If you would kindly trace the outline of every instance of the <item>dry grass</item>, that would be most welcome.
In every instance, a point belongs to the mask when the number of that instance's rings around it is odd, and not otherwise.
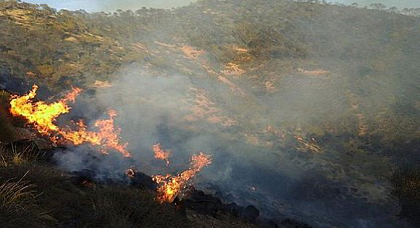
[[[21,178],[17,181],[13,181],[13,179],[10,179],[0,184],[0,208],[10,211],[19,210],[28,210],[27,206],[31,204],[31,203],[35,198],[34,190],[32,190],[34,186],[23,180],[27,173]]]
[[[158,204],[153,200],[154,196],[154,193],[138,189],[123,187],[108,187],[106,188],[100,188],[87,192],[86,198],[90,198],[90,204],[87,208],[83,208],[85,214],[78,218],[80,218],[79,222],[83,223],[86,227],[128,227],[168,227],[168,223],[172,227],[190,227],[187,219],[178,212],[171,206]]]
[[[15,227],[27,227],[27,225],[32,224],[36,227],[42,224],[43,214],[38,212],[36,209],[36,196],[35,185],[31,184],[27,181],[23,181],[27,173],[19,179],[13,178],[3,181],[5,180],[0,179],[0,223],[1,227],[6,227],[10,228]]]
[[[15,165],[17,165],[29,162],[33,162],[37,160],[40,155],[40,153],[35,144],[31,144],[27,145],[22,148],[19,149],[14,143],[11,143],[12,161]]]
[[[6,168],[13,165],[20,165],[37,161],[40,156],[41,156],[41,152],[37,149],[35,144],[34,143],[30,143],[25,145],[20,145],[17,143],[13,143],[13,142],[7,145],[0,146],[0,167],[4,167]]]
[[[35,148],[25,147],[12,147],[0,148],[0,178],[0,227],[4,228],[23,227],[87,227],[121,228],[142,227],[148,228],[169,227],[190,227],[190,223],[184,215],[174,207],[170,205],[161,205],[154,201],[155,193],[146,190],[124,186],[102,186],[93,184],[92,186],[86,187],[75,185],[68,173],[63,172],[39,160],[40,156],[31,156],[36,153]]]
[[[9,93],[3,90],[0,90],[0,101],[5,101],[9,99],[10,95]]]

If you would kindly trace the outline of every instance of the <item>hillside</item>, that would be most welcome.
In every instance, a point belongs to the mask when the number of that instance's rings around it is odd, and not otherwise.
[[[94,121],[109,107],[121,113],[116,121],[122,129],[121,135],[135,154],[136,166],[149,175],[168,169],[150,162],[150,145],[159,142],[177,152],[173,162],[179,166],[193,151],[204,150],[214,155],[214,162],[198,179],[196,185],[218,195],[227,202],[256,205],[265,217],[279,219],[292,218],[315,227],[360,227],[362,223],[370,227],[399,227],[403,224],[418,225],[420,203],[418,174],[420,157],[420,95],[420,66],[417,61],[420,57],[420,23],[417,15],[406,15],[390,10],[326,4],[313,1],[245,0],[202,0],[187,6],[171,10],[147,9],[101,13],[74,12],[12,1],[0,1],[0,87],[11,92],[26,93],[34,83],[40,86],[39,100],[56,96],[76,85],[86,91],[65,121],[80,118]],[[77,159],[63,162],[71,157],[57,157],[58,164],[66,171],[95,167],[114,172],[123,169],[120,164],[93,161],[86,167],[80,167]],[[22,127],[22,123],[2,116],[0,121]],[[0,141],[13,141],[13,134],[4,134]],[[75,154],[82,157],[81,152],[75,149]]]

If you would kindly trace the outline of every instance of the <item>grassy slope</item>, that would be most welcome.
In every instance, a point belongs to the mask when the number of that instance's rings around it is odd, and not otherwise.
[[[42,227],[107,227],[111,228],[138,227],[208,227],[210,223],[212,227],[239,227],[256,227],[245,223],[236,218],[225,215],[217,219],[197,214],[191,211],[188,212],[188,217],[172,205],[162,205],[154,201],[155,193],[148,190],[124,186],[103,186],[92,183],[77,186],[70,175],[51,166],[43,160],[42,151],[38,151],[29,145],[21,148],[1,146],[0,152],[0,225],[5,228]]]
[[[221,215],[220,219],[197,214],[190,210],[186,214],[178,210],[172,205],[161,205],[154,200],[155,192],[138,188],[125,186],[105,186],[92,183],[84,185],[76,185],[70,174],[57,169],[53,165],[46,162],[44,158],[45,151],[36,149],[35,145],[18,146],[12,142],[18,138],[13,122],[18,124],[21,120],[15,120],[8,112],[10,94],[4,91],[0,91],[0,216],[0,227],[8,228],[77,227],[92,227],[125,228],[137,227],[154,228],[162,227],[203,228],[209,227],[218,228],[251,228],[256,227],[228,215]]]
[[[356,111],[365,116],[370,133],[361,137],[353,126],[358,125],[356,115],[350,115],[338,123],[314,122],[305,126],[307,138],[316,137],[327,154],[337,154],[338,159],[330,162],[341,165],[349,174],[356,166],[364,185],[364,177],[389,178],[393,166],[388,161],[388,156],[409,165],[412,158],[417,158],[420,134],[418,127],[420,100],[412,94],[418,94],[419,50],[417,43],[419,28],[418,18],[380,11],[305,3],[296,3],[273,0],[260,2],[239,0],[222,1],[224,2],[206,0],[171,12],[159,10],[142,10],[134,12],[120,12],[113,15],[77,13],[63,11],[59,13],[47,8],[42,9],[29,5],[1,2],[0,24],[4,30],[0,31],[1,71],[13,76],[31,80],[59,91],[71,84],[87,88],[97,80],[110,80],[119,67],[134,62],[148,66],[158,72],[178,72],[192,77],[204,75],[216,79],[216,75],[201,69],[198,63],[182,62],[180,66],[174,66],[172,60],[185,58],[179,47],[184,44],[207,51],[206,62],[214,72],[221,73],[229,62],[237,64],[246,71],[239,79],[226,75],[227,78],[238,84],[247,83],[246,99],[241,107],[229,107],[233,117],[241,118],[240,134],[234,130],[234,136],[244,133],[256,135],[262,139],[281,147],[288,146],[278,142],[275,134],[257,132],[259,126],[252,126],[252,122],[265,114],[266,106],[258,103],[257,95],[271,93],[266,87],[267,83],[271,84],[276,92],[284,90],[284,78],[291,74],[296,74],[296,69],[325,69],[341,76],[339,80],[332,83],[346,84],[342,91],[350,91],[350,99],[339,93],[339,99],[349,99],[349,103],[357,103],[360,108]],[[378,92],[386,101],[386,109],[376,113],[371,111],[376,104],[365,98]],[[381,89],[379,85],[397,85],[396,93]],[[287,123],[276,123],[280,130],[295,129]],[[342,143],[328,141],[331,135],[345,138]],[[397,184],[405,188],[412,178],[407,179],[401,178],[405,184]],[[235,51],[235,46],[247,49],[247,53]],[[401,199],[407,191],[396,191]],[[328,144],[337,143],[337,151]],[[378,167],[376,173],[371,172],[371,167]],[[159,41],[166,44],[157,44],[153,41]]]
[[[153,199],[153,193],[144,190],[125,187],[110,187],[94,186],[81,188],[71,183],[64,173],[46,164],[42,164],[32,159],[27,159],[25,153],[35,153],[31,150],[19,151],[9,151],[2,149],[3,160],[0,174],[2,183],[0,197],[2,199],[0,224],[4,227],[131,227],[135,226],[150,227],[164,227],[169,223],[176,227],[190,227],[187,220],[171,206],[157,204]],[[13,197],[7,196],[11,194],[15,195]]]

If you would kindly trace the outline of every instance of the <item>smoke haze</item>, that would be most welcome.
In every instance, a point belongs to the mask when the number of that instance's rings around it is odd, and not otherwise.
[[[227,86],[205,78],[192,78],[183,75],[167,73],[160,76],[144,67],[136,66],[126,66],[119,74],[116,81],[111,82],[112,87],[96,90],[95,102],[104,109],[109,108],[117,110],[119,114],[115,123],[122,128],[122,140],[129,142],[129,149],[133,156],[130,160],[116,155],[97,157],[90,149],[79,147],[55,156],[64,168],[71,171],[80,171],[87,168],[97,171],[99,180],[114,179],[125,181],[124,170],[133,167],[149,175],[181,172],[188,167],[190,155],[202,151],[213,156],[213,163],[200,174],[195,183],[198,187],[217,194],[228,202],[236,202],[244,205],[253,204],[262,210],[264,216],[278,218],[291,217],[306,221],[318,221],[321,228],[325,223],[359,227],[366,223],[368,227],[387,224],[389,220],[381,221],[367,219],[388,213],[391,217],[397,210],[395,203],[388,198],[390,188],[387,183],[381,184],[379,192],[372,193],[360,187],[362,183],[354,182],[358,178],[366,178],[367,173],[359,167],[350,176],[340,176],[347,168],[334,163],[334,159],[327,154],[318,156],[303,154],[295,149],[300,145],[265,144],[264,139],[259,136],[269,126],[284,122],[289,126],[298,126],[297,130],[305,134],[304,128],[312,121],[338,123],[350,115],[348,100],[342,93],[349,85],[338,74],[330,73],[328,80],[321,80],[296,73],[285,78],[281,83],[286,89],[280,92],[255,98],[248,94],[244,95],[232,90]],[[168,169],[163,162],[154,160],[151,146],[158,142],[172,152],[171,165]],[[206,109],[214,109],[213,118],[232,118],[233,125],[223,125],[220,121],[210,122],[203,110],[199,110],[204,101]],[[363,198],[371,198],[374,193],[377,200],[388,202],[374,211]],[[77,108],[82,109],[81,113],[95,113],[90,108],[81,105],[73,110],[78,113]],[[354,198],[349,186],[356,186],[361,198]],[[334,214],[337,209],[344,214],[336,218],[327,216]],[[325,177],[338,171],[334,181]],[[321,189],[310,189],[321,184]],[[322,206],[326,201],[330,203],[328,207]],[[252,109],[242,107],[253,104]],[[372,95],[372,99],[384,105]],[[346,198],[338,201],[337,196]],[[362,208],[369,208],[368,212]]]
[[[184,20],[173,26],[163,23],[158,32],[149,31],[136,41],[154,40],[146,50],[154,59],[155,66],[149,63],[123,66],[110,83],[113,87],[95,89],[92,94],[81,98],[71,117],[82,116],[93,121],[102,117],[98,110],[115,109],[119,114],[115,123],[122,128],[121,135],[133,157],[128,160],[117,155],[105,156],[95,155],[90,148],[80,147],[55,155],[62,167],[71,171],[80,171],[87,168],[98,171],[98,180],[109,179],[124,180],[124,170],[133,167],[149,175],[181,172],[186,169],[191,155],[202,151],[213,156],[213,163],[198,175],[195,186],[220,196],[226,202],[236,202],[244,206],[252,204],[258,207],[264,216],[277,219],[292,218],[308,223],[315,227],[400,227],[395,218],[399,210],[398,203],[391,196],[392,188],[388,178],[392,170],[387,158],[368,151],[362,142],[371,140],[363,138],[369,130],[374,132],[382,126],[381,119],[393,110],[396,97],[404,92],[406,88],[394,68],[388,70],[387,66],[399,66],[404,60],[403,55],[384,60],[377,58],[395,51],[383,41],[363,34],[378,29],[389,28],[389,24],[379,19],[373,24],[355,20],[352,15],[339,20],[336,11],[320,10],[309,21],[299,16],[293,18],[295,26],[285,32],[274,26],[269,31],[270,39],[292,45],[269,54],[283,56],[266,59],[262,56],[257,65],[249,67],[250,72],[232,73],[204,51],[187,45],[203,36],[213,45],[228,41],[252,48],[256,40],[247,41],[248,35],[253,38],[268,30],[254,34],[235,20],[237,27],[220,30],[221,25],[206,17],[195,18],[187,16],[196,12],[183,12]],[[300,41],[314,42],[306,59],[284,57],[282,50],[288,48],[298,51]],[[153,158],[152,146],[157,143],[172,152],[170,168]],[[114,1],[101,2],[101,8],[115,8]],[[233,30],[238,33],[245,30],[243,38],[237,34],[220,35]],[[285,3],[282,10],[295,12]],[[354,60],[354,56],[366,58],[359,62]],[[199,33],[196,37],[182,29]],[[132,7],[133,1],[119,6]],[[358,26],[367,30],[359,32]],[[407,34],[407,40],[414,36]],[[228,48],[235,49],[228,43]]]
[[[118,9],[129,10],[127,9],[135,10],[144,7],[162,8],[169,9],[175,7],[185,6],[189,4],[195,0],[100,0],[102,1],[94,0],[87,1],[81,0],[60,1],[46,0],[27,0],[27,2],[38,4],[47,4],[55,8],[59,9],[63,9],[76,10],[83,9],[90,12],[103,11],[114,11]],[[420,2],[416,0],[348,0],[338,0],[329,2],[334,2],[347,4],[358,3],[362,5],[368,5],[372,3],[382,3],[388,6],[396,6],[400,8],[420,7]]]

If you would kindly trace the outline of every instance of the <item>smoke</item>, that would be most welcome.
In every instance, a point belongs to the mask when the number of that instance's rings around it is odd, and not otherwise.
[[[175,7],[184,6],[189,4],[190,3],[196,1],[194,0],[139,0],[122,0],[124,1],[118,0],[106,0],[104,1],[97,1],[98,6],[100,10],[109,11],[114,11],[118,9],[129,10],[127,9],[135,10],[144,7],[160,8],[169,9]]]
[[[420,2],[415,0],[361,0],[357,1],[353,0],[338,0],[334,1],[331,2],[335,2],[343,3],[347,4],[358,3],[362,5],[368,5],[374,3],[380,3],[385,4],[385,5],[390,7],[395,6],[401,8],[405,8],[420,7]]]
[[[340,95],[342,79],[332,77],[328,82],[301,75],[291,75],[283,80],[284,90],[277,93],[261,96],[247,108],[242,105],[250,105],[250,95],[240,95],[219,81],[203,78],[192,78],[178,74],[158,76],[146,68],[137,66],[128,66],[121,71],[111,87],[98,89],[93,97],[82,97],[73,109],[75,116],[102,118],[95,109],[105,110],[110,107],[120,113],[116,120],[116,125],[122,128],[121,138],[129,143],[129,150],[134,157],[128,159],[116,154],[104,156],[88,147],[79,147],[54,155],[62,167],[68,171],[95,170],[98,174],[97,179],[104,181],[109,179],[125,181],[124,170],[133,167],[150,175],[180,172],[188,167],[190,155],[201,151],[213,155],[213,164],[203,170],[196,180],[196,187],[213,191],[228,202],[233,201],[245,205],[252,204],[258,206],[266,216],[280,218],[286,216],[308,221],[319,221],[320,227],[326,222],[338,225],[349,224],[360,225],[359,221],[353,221],[364,215],[374,216],[383,213],[383,207],[390,214],[395,213],[395,206],[389,207],[389,203],[375,211],[366,211],[366,202],[352,201],[350,189],[344,184],[348,179],[333,181],[325,177],[326,172],[345,172],[344,168],[336,164],[331,164],[328,155],[312,156],[304,155],[294,149],[300,145],[276,146],[265,146],[263,140],[252,134],[256,132],[261,133],[267,125],[280,122],[302,127],[312,120],[319,120],[335,122],[347,115],[348,101],[337,99]],[[163,161],[153,159],[152,145],[158,142],[172,152],[171,165],[168,169]],[[203,109],[212,110],[211,116],[222,120],[224,115],[233,119],[235,124],[226,126],[217,121],[212,123],[201,106],[203,101],[206,105]],[[347,220],[340,222],[333,218],[323,218],[338,209],[347,212],[339,218]],[[338,196],[348,196],[346,200],[337,200]],[[197,99],[204,95],[208,101]],[[241,118],[251,121],[245,125]],[[324,171],[321,167],[328,167]]]
[[[191,2],[195,2],[195,0],[93,0],[89,1],[77,0],[64,1],[42,0],[27,0],[27,2],[38,4],[47,4],[55,8],[60,9],[76,10],[83,9],[90,12],[107,11],[114,11],[118,9],[129,10],[129,9],[134,10],[139,9],[143,7],[148,7],[170,9],[170,8],[184,6],[190,4]],[[389,7],[396,6],[400,8],[405,8],[420,7],[419,1],[415,0],[369,0],[336,0],[334,1],[329,1],[329,2],[349,4],[355,3],[359,3],[361,5],[368,5],[372,3],[380,3],[384,4]]]
[[[111,11],[115,11],[119,9],[126,10],[132,10],[134,11],[143,7],[147,7],[169,9],[174,7],[178,7],[188,5],[195,0],[92,0],[88,1],[80,0],[62,1],[44,0],[27,0],[26,2],[37,4],[47,4],[52,7],[57,9],[78,10],[82,9],[90,12]]]
[[[265,216],[279,219],[289,217],[306,222],[316,227],[397,227],[394,217],[399,209],[394,200],[389,197],[391,191],[390,184],[382,177],[390,172],[390,166],[380,156],[368,155],[352,136],[338,132],[342,128],[349,132],[362,135],[370,118],[374,118],[390,108],[394,96],[401,88],[391,79],[379,79],[369,67],[369,63],[358,65],[350,61],[338,61],[339,57],[353,50],[356,44],[368,42],[357,38],[341,43],[335,40],[345,40],[350,34],[338,32],[345,22],[334,19],[335,12],[323,12],[316,18],[320,23],[309,23],[303,20],[296,23],[302,40],[323,40],[331,50],[326,57],[313,55],[311,61],[294,60],[292,69],[275,77],[278,90],[261,92],[255,85],[255,80],[238,77],[221,77],[202,69],[203,62],[211,67],[215,62],[203,54],[203,61],[193,61],[180,54],[169,54],[165,51],[158,52],[172,66],[188,68],[190,74],[171,68],[157,70],[149,66],[129,65],[120,70],[109,88],[97,88],[93,94],[81,98],[73,109],[71,118],[81,117],[95,121],[110,107],[119,113],[115,123],[122,129],[121,138],[128,143],[132,158],[123,158],[116,154],[102,156],[88,147],[77,147],[54,156],[63,168],[72,171],[91,169],[98,172],[98,180],[114,179],[125,181],[124,170],[133,167],[149,175],[179,172],[187,168],[191,155],[202,151],[213,156],[213,163],[199,174],[194,184],[221,197],[227,202],[234,201],[243,205],[252,204],[257,206]],[[171,166],[167,168],[165,162],[153,158],[152,146],[158,142],[172,153]],[[378,50],[373,48],[357,56],[364,56],[373,62]],[[267,66],[284,64],[279,60],[265,60],[260,64]],[[162,50],[175,48],[161,43],[153,44]],[[111,1],[103,1],[104,7],[115,7]],[[262,72],[258,79],[273,76]],[[345,155],[342,151],[353,151],[357,155]],[[319,128],[320,122],[328,126],[328,130]],[[331,21],[326,26],[322,26],[325,21]],[[375,164],[374,171],[369,164]]]

